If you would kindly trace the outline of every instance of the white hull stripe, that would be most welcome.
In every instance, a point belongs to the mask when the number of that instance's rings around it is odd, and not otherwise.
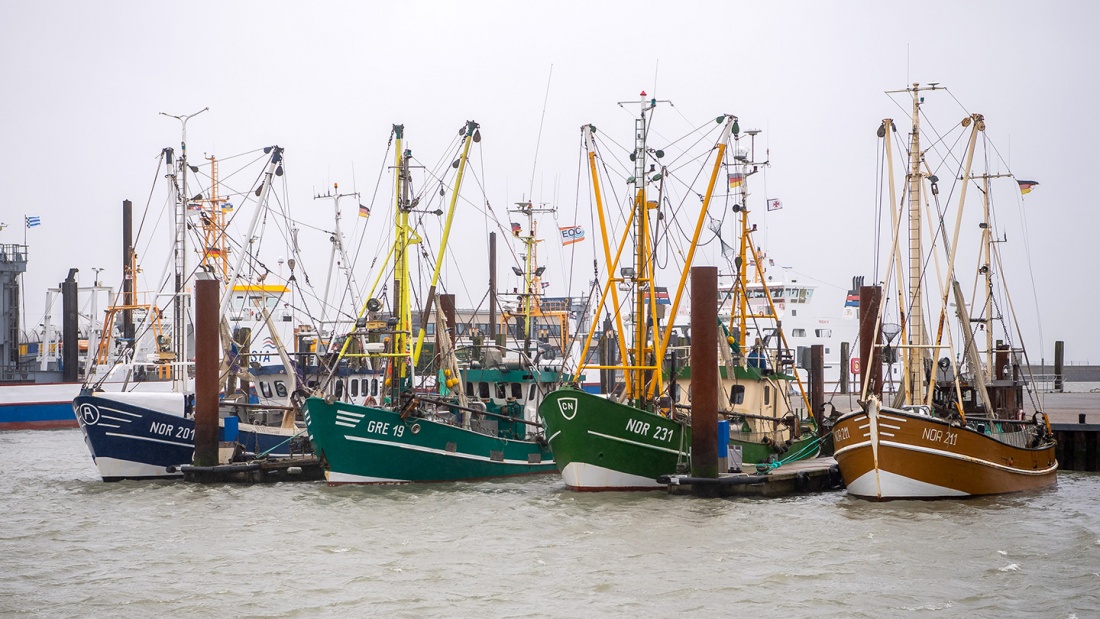
[[[589,430],[588,434],[610,440],[624,443],[646,448],[665,452],[677,455],[681,453],[677,450],[658,446],[613,436],[604,434]]]
[[[140,418],[141,414],[137,414],[111,407],[103,406],[96,406],[101,410],[107,411],[118,414],[125,415],[136,418]]]
[[[526,460],[493,460],[488,457],[450,451],[396,442],[355,436],[345,435],[347,440],[387,446],[410,451],[414,451],[477,461],[528,466],[539,466],[555,463],[552,459],[544,460],[538,463],[531,463]]]
[[[134,436],[129,434],[110,432],[104,432],[108,436],[112,436],[120,438],[158,443],[190,448],[194,448],[192,443],[184,443],[146,437]]]
[[[887,446],[912,451],[926,453],[946,458],[960,460],[1008,472],[1029,475],[1045,475],[1056,469],[1056,465],[1043,469],[1031,470],[1012,467],[969,456],[936,449],[905,444],[892,441],[881,441],[879,446]],[[838,457],[850,451],[870,445],[870,441],[865,441],[846,446],[835,452],[834,457]]]
[[[122,423],[131,423],[133,420],[109,416],[110,415],[101,415],[100,419],[108,419]],[[119,426],[114,426],[117,427]]]

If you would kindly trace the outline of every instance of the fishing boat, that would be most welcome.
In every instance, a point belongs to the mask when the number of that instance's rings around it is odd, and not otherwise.
[[[139,267],[128,236],[121,299],[107,309],[104,324],[84,386],[70,404],[98,470],[105,481],[181,477],[179,465],[191,463],[194,450],[194,393],[192,381],[194,345],[188,342],[189,285],[198,269],[224,280],[227,286],[221,300],[224,392],[219,411],[220,440],[233,445],[227,458],[246,453],[284,457],[308,448],[290,405],[297,373],[283,349],[271,312],[286,291],[285,285],[239,284],[249,252],[241,249],[232,271],[228,268],[223,199],[217,195],[217,162],[211,158],[211,187],[208,196],[189,197],[186,174],[194,170],[186,160],[186,132],[178,159],[171,148],[163,149],[161,164],[167,168],[174,226],[172,271],[160,281],[172,283],[166,308],[143,300],[137,291]],[[249,402],[240,381],[251,381],[249,347],[262,353],[263,346],[251,347],[251,339],[274,341],[284,368],[281,379],[267,378],[274,386],[284,385],[282,397],[261,399],[258,403]],[[255,189],[258,199],[248,238],[253,239],[274,178],[282,173],[282,148],[270,146],[260,188]],[[202,234],[202,259],[195,269],[187,268],[188,237],[193,231]],[[126,385],[119,391],[106,391],[103,386],[111,380]],[[238,329],[230,334],[231,321]]]
[[[414,336],[409,253],[421,240],[409,216],[425,196],[415,192],[411,182],[411,152],[405,148],[404,125],[394,125],[391,137],[395,143],[394,240],[389,256],[394,261],[390,312],[384,312],[382,302],[372,296],[364,303],[354,330],[342,340],[339,359],[360,359],[363,363],[376,364],[385,374],[382,392],[362,405],[338,400],[322,383],[304,403],[303,413],[315,452],[321,457],[329,484],[383,484],[472,480],[554,472],[555,463],[537,423],[524,419],[523,385],[532,381],[523,375],[537,370],[519,370],[513,383],[505,383],[498,372],[492,381],[467,379],[465,390],[458,360],[435,293],[471,145],[481,140],[477,122],[469,121],[463,126],[452,193],[424,313]],[[435,307],[438,368],[439,393],[416,387],[415,372],[422,351],[429,313]],[[466,397],[473,389],[496,392],[501,388],[495,413],[477,395]]]
[[[635,122],[635,139],[630,156],[634,172],[627,180],[633,191],[629,216],[620,236],[612,230],[601,190],[595,128],[590,124],[581,127],[582,139],[586,150],[607,273],[594,315],[601,316],[606,309],[611,315],[618,347],[618,363],[584,365],[579,369],[598,369],[622,374],[622,385],[609,394],[593,394],[574,386],[565,386],[551,393],[539,408],[557,464],[567,488],[584,491],[658,489],[657,477],[677,472],[687,465],[691,440],[687,418],[676,409],[665,378],[665,361],[673,329],[672,319],[662,328],[657,299],[657,268],[651,241],[659,236],[652,227],[669,215],[662,210],[670,169],[661,162],[666,152],[648,147],[649,121],[659,101],[641,93],[640,112]],[[730,136],[740,133],[736,117],[725,114],[718,119],[712,166],[678,284],[671,298],[670,316],[676,315],[700,235],[722,166]],[[620,258],[631,239],[633,258],[629,266],[620,266]],[[589,351],[596,329],[590,329],[583,350]],[[628,348],[624,323],[631,326],[631,343]],[[620,303],[619,286],[632,297]],[[613,256],[611,238],[619,239]]]
[[[912,97],[912,121],[904,195],[898,200],[892,173],[889,182],[892,211],[888,262],[883,276],[891,293],[882,292],[881,310],[864,322],[875,326],[863,339],[863,364],[879,355],[891,360],[900,356],[901,380],[895,393],[883,392],[881,376],[869,371],[863,380],[860,409],[839,417],[833,429],[836,460],[850,495],[866,499],[947,498],[1000,494],[1049,487],[1056,483],[1055,441],[1037,393],[1003,276],[1004,266],[998,245],[1005,242],[992,215],[994,182],[1012,175],[972,172],[977,146],[989,149],[984,116],[969,112],[955,128],[966,152],[952,155],[959,166],[951,193],[941,208],[939,178],[949,166],[930,163],[934,150],[922,150],[920,122],[925,93],[944,90],[944,86],[914,84],[902,91]],[[954,266],[964,251],[960,235],[965,220],[980,230],[973,296],[963,296],[962,271]],[[878,129],[889,171],[892,167],[895,125],[887,118]],[[968,188],[980,193],[981,213],[976,222],[964,217]],[[957,213],[948,213],[956,188],[958,192]],[[936,136],[935,145],[954,143],[950,136]],[[908,239],[908,256],[903,257],[901,239]],[[1035,412],[1024,413],[1030,403]]]

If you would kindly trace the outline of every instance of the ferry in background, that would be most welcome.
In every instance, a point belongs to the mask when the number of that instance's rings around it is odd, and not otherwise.
[[[78,425],[72,409],[72,401],[79,392],[84,375],[89,340],[97,338],[99,327],[92,318],[98,313],[97,306],[106,306],[112,294],[111,288],[102,286],[97,282],[91,287],[80,287],[76,280],[77,269],[71,269],[66,280],[61,286],[47,290],[44,317],[31,338],[26,337],[21,326],[21,295],[20,276],[25,272],[28,256],[28,246],[24,244],[0,244],[0,430],[74,428]],[[62,296],[62,289],[67,283],[76,297],[71,319],[76,327],[76,345],[68,353],[74,367],[65,372],[63,357],[62,335],[53,316]]]
[[[768,258],[770,269],[777,269],[781,272],[776,275],[767,274],[767,288],[790,345],[795,353],[795,367],[804,382],[808,379],[811,346],[818,345],[824,346],[824,385],[826,394],[835,392],[845,374],[850,387],[858,384],[858,360],[853,363],[851,359],[858,359],[859,305],[859,290],[863,283],[863,276],[853,276],[851,288],[844,294],[842,306],[836,296],[817,290],[817,286],[802,281],[803,277],[794,272],[791,267],[777,266]],[[750,308],[755,315],[768,310],[763,283],[753,282],[747,285]],[[725,322],[729,320],[728,300],[733,292],[727,289],[720,292],[720,312]],[[774,342],[763,341],[765,348]]]

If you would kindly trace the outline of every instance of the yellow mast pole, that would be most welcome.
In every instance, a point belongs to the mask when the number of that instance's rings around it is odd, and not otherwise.
[[[737,118],[728,114],[724,119],[725,123],[715,148],[716,152],[714,165],[697,222],[678,286],[677,286],[670,312],[670,316],[676,316],[681,296],[686,283],[693,260],[699,237],[705,221],[725,152],[727,143],[732,130],[732,126],[737,122]],[[672,331],[674,321],[670,320],[666,326],[656,353],[662,355],[668,344]]]
[[[594,321],[581,356],[586,356],[594,332],[599,320],[599,312],[602,308],[608,292],[611,294],[613,305],[616,309],[614,313],[620,350],[627,350],[622,320],[619,310],[619,300],[616,287],[613,283],[618,280],[614,270],[618,257],[618,252],[613,263],[608,239],[609,234],[598,177],[594,137],[595,127],[589,123],[581,127],[588,151],[590,171],[601,231],[602,242],[608,273],[608,281],[600,301]],[[630,374],[625,372],[625,378],[628,389],[630,385]],[[620,244],[619,253],[624,245]],[[630,222],[626,225],[629,229]]]
[[[438,252],[425,308],[417,338],[413,355],[413,365],[418,363],[426,331],[426,322],[432,307],[448,241],[470,147],[475,132],[479,126],[475,121],[467,121],[465,128],[465,136],[454,187],[452,194],[441,242]]]
[[[393,338],[390,379],[392,391],[392,401],[396,402],[403,388],[408,372],[408,368],[402,357],[408,352],[408,333],[411,322],[411,308],[408,297],[408,261],[407,251],[411,241],[408,226],[408,155],[403,148],[403,125],[395,125],[396,143],[395,165],[396,169],[395,182],[395,196],[396,204],[394,220],[395,225],[394,258],[394,289],[393,310],[398,319]]]

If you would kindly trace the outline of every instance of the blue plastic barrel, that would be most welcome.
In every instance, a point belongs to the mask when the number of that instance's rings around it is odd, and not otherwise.
[[[235,417],[227,417],[223,419],[224,426],[223,431],[223,436],[222,440],[225,442],[235,442],[238,440],[239,432],[239,418]]]
[[[719,420],[718,423],[717,433],[718,447],[717,458],[728,458],[728,446],[730,437],[729,420]]]

